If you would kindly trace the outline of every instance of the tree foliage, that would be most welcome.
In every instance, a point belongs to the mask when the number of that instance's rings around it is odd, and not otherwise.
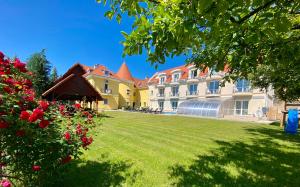
[[[41,96],[44,91],[46,91],[51,84],[50,77],[51,64],[50,63],[47,59],[45,54],[45,50],[40,51],[42,52],[35,53],[28,59],[27,64],[27,69],[33,74],[32,79],[31,77],[33,83],[33,87],[35,91],[37,96]]]
[[[57,69],[55,67],[53,67],[50,74],[50,77],[51,87],[58,78],[58,76]]]
[[[284,100],[293,100],[300,97],[300,15],[300,2],[296,0],[109,0],[110,10],[104,15],[111,19],[115,16],[119,23],[122,15],[126,14],[135,18],[131,33],[122,32],[125,39],[123,43],[124,47],[124,55],[133,55],[147,53],[149,62],[156,65],[165,63],[167,57],[172,57],[184,54],[187,58],[187,63],[195,63],[198,68],[214,67],[218,70],[223,70],[225,65],[229,65],[230,70],[224,80],[235,80],[239,77],[251,79],[254,85],[262,88],[273,87],[278,97]],[[105,4],[107,0],[98,0]]]

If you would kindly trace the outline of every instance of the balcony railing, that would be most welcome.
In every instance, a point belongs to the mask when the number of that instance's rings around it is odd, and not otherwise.
[[[247,93],[252,92],[252,88],[250,87],[234,87],[233,92],[236,93]]]
[[[199,92],[198,93],[198,89],[197,91],[187,91],[186,95],[189,96],[197,96]]]
[[[165,86],[165,82],[160,82],[156,85],[159,87],[164,87]]]
[[[159,93],[158,92],[157,97],[165,97],[165,94],[163,93]]]
[[[172,79],[171,82],[173,84],[178,84],[179,83],[179,79],[176,80]]]
[[[221,90],[220,88],[216,89],[207,89],[206,92],[207,95],[216,95],[220,94]]]
[[[112,90],[110,89],[103,89],[100,91],[104,94],[112,94]]]
[[[179,93],[178,92],[176,93],[170,92],[170,97],[179,97]]]

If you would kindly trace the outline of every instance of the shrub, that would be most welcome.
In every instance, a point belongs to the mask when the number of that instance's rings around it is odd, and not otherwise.
[[[38,186],[47,185],[50,181],[46,179],[56,175],[65,164],[78,157],[82,153],[82,149],[86,149],[93,141],[92,137],[88,135],[88,127],[94,126],[93,117],[89,112],[82,110],[80,105],[70,106],[61,105],[55,102],[42,101],[38,101],[32,88],[32,83],[29,78],[31,73],[26,70],[25,64],[18,59],[11,60],[7,58],[0,51],[0,148],[0,186],[10,187],[13,181],[25,186]]]

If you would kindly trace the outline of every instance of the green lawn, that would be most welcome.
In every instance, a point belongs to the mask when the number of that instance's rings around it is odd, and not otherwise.
[[[183,186],[238,186],[293,186],[300,186],[300,136],[285,135],[280,128],[274,125],[226,121],[222,120],[204,119],[175,116],[163,116],[137,113],[117,112],[106,112],[107,117],[102,119],[102,125],[95,129],[94,142],[89,150],[82,156],[82,160],[74,162],[69,165],[67,170],[64,174],[64,186]]]

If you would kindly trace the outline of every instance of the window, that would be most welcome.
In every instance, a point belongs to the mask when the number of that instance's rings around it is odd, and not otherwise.
[[[144,107],[146,107],[146,102],[144,102]]]
[[[238,81],[237,79],[236,86],[235,84],[236,90],[234,91],[239,92],[246,92],[250,91],[250,82],[248,80],[244,79],[239,79]]]
[[[173,82],[178,82],[179,80],[179,74],[177,73],[178,74],[174,74],[173,77]]]
[[[105,80],[104,89],[105,94],[106,93],[108,89],[108,80]]]
[[[213,66],[210,70],[210,72],[212,75],[216,75],[217,74],[216,67],[215,65],[214,68]]]
[[[159,89],[159,96],[162,97],[164,96],[164,88],[160,88],[162,89]]]
[[[216,81],[211,81],[209,84],[209,85],[208,89],[209,93],[214,94],[219,93],[219,81],[215,80]]]
[[[104,71],[105,76],[109,76],[109,71],[107,70]]]
[[[152,89],[151,91],[151,96],[153,96],[153,92],[154,93]]]
[[[172,101],[171,102],[172,109],[173,111],[177,110],[178,105],[178,101],[176,100],[174,100]]]
[[[103,101],[104,105],[108,105],[108,99],[103,99]]]
[[[197,95],[197,86],[199,85],[195,84],[191,84],[190,86],[189,84],[189,94],[192,95]]]
[[[171,96],[178,96],[179,88],[178,86],[175,86],[171,88]]]
[[[130,95],[130,91],[131,90],[127,89],[127,95]]]
[[[190,78],[192,79],[197,78],[197,69],[193,70],[191,70],[191,73]]]
[[[165,77],[161,77],[160,80],[160,84],[163,84],[165,81]]]
[[[238,115],[248,115],[248,109],[249,101],[245,101],[245,100],[243,101],[236,101],[235,104],[235,114]]]
[[[164,101],[159,101],[159,109],[162,110],[164,109]]]

